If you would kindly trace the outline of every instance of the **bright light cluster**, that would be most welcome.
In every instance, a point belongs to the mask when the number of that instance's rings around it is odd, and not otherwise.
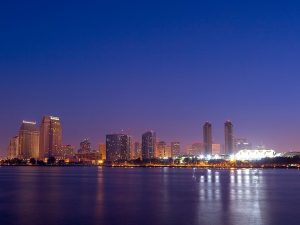
[[[259,160],[265,158],[271,158],[275,157],[276,153],[274,150],[240,150],[239,152],[235,154],[235,159],[238,160]]]

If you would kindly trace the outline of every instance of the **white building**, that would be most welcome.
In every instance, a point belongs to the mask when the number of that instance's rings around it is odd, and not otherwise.
[[[276,153],[274,150],[261,149],[259,150],[257,149],[251,150],[246,149],[244,150],[237,151],[239,152],[235,154],[235,159],[238,160],[259,160],[265,158],[271,158],[275,157]]]

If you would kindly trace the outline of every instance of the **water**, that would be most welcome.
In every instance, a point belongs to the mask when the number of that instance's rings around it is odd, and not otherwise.
[[[249,224],[292,225],[300,225],[300,170],[282,170],[278,169],[270,170],[249,169],[233,170],[182,169],[164,168],[95,168],[29,167],[0,167],[0,225],[7,225],[37,225],[69,225],[83,224],[116,225],[158,225],[162,224],[181,225],[205,224],[210,225],[245,225]]]

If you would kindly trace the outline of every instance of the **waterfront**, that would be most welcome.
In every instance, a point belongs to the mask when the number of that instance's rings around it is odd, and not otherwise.
[[[0,167],[0,216],[1,224],[10,225],[18,224],[27,225],[41,224],[45,225],[60,224],[96,224],[107,225],[122,224],[126,225],[153,224],[170,224],[174,225],[207,224],[217,225],[222,224],[273,224],[277,225],[286,224],[300,224],[299,206],[300,198],[299,192],[300,186],[300,170],[294,169],[236,169],[232,170],[222,169],[160,168],[113,168],[91,167]]]

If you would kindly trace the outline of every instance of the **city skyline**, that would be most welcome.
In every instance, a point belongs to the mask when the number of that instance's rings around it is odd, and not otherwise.
[[[100,154],[99,157],[105,159],[108,152],[106,146],[113,146],[115,141],[108,145],[107,140],[112,139],[107,137],[126,137],[128,140],[127,155],[122,158],[132,159],[143,158],[147,160],[154,158],[168,158],[180,155],[217,155],[224,154],[229,155],[236,154],[239,150],[262,149],[271,149],[267,146],[263,145],[252,146],[252,142],[244,137],[234,135],[233,123],[227,119],[224,124],[224,143],[216,143],[213,139],[212,123],[206,121],[203,125],[202,141],[197,141],[189,144],[181,148],[182,142],[175,140],[167,142],[156,136],[156,132],[151,130],[139,135],[139,137],[131,135],[128,130],[107,134],[104,143],[100,142],[93,144],[97,147],[93,147],[88,137],[79,143],[78,156],[82,158],[86,154],[91,154],[91,157],[96,157],[95,153]],[[65,158],[78,153],[75,149],[78,145],[63,144],[63,138],[61,122],[60,118],[56,116],[48,116],[43,116],[40,125],[36,122],[23,120],[18,136],[13,136],[9,141],[6,154],[7,157],[12,158],[19,157],[24,158],[39,158],[39,159],[52,157]],[[120,144],[118,144],[111,149],[118,149]],[[88,150],[86,150],[88,145]]]
[[[178,140],[184,145],[201,140],[200,136],[202,123],[207,120],[213,124],[215,142],[223,143],[222,125],[227,118],[234,122],[236,135],[247,137],[254,145],[263,144],[279,151],[300,150],[300,107],[298,101],[300,80],[299,76],[298,55],[300,51],[298,25],[300,21],[298,10],[298,3],[276,2],[269,4],[261,1],[241,2],[220,1],[216,4],[209,2],[192,2],[186,1],[168,2],[98,2],[91,4],[84,4],[74,1],[71,7],[67,1],[53,1],[51,5],[44,2],[34,4],[22,3],[5,2],[0,9],[1,19],[0,54],[0,103],[1,107],[0,146],[0,154],[5,155],[9,139],[15,135],[16,128],[23,119],[31,121],[39,119],[39,115],[53,114],[63,118],[64,138],[65,142],[77,146],[80,140],[89,137],[94,144],[103,142],[105,134],[127,129],[135,136],[152,129],[156,131],[162,139],[168,142]]]

